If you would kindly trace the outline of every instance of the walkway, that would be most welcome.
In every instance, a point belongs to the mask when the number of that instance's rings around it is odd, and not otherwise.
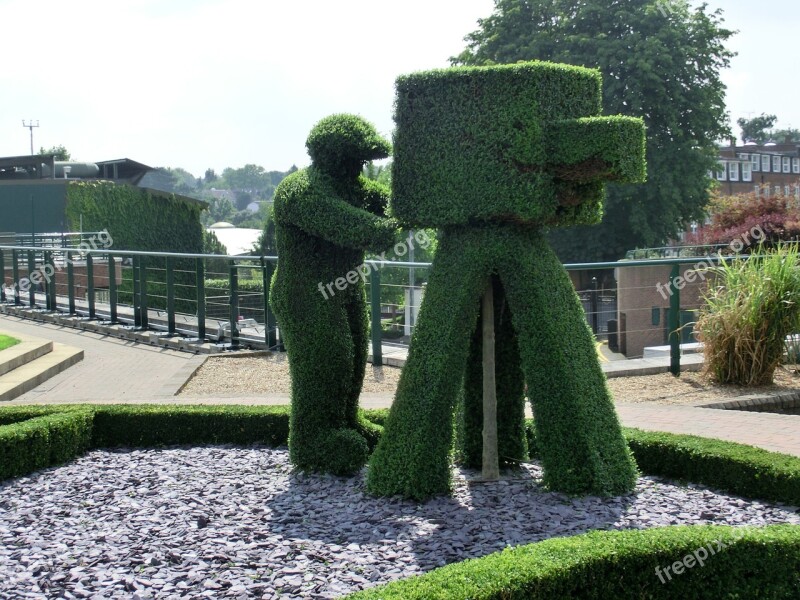
[[[238,404],[286,405],[290,402],[287,394],[270,394],[261,396],[173,397],[182,385],[203,362],[205,357],[148,346],[88,332],[28,321],[14,317],[0,316],[0,330],[33,335],[84,349],[85,360],[15,400],[0,405],[42,403],[119,403]],[[750,444],[770,450],[800,456],[800,416],[702,408],[674,405],[630,404],[617,403],[617,409],[623,425],[642,429],[703,436]],[[609,371],[624,368],[628,375],[633,368],[664,372],[669,360],[652,359],[637,361],[615,361],[603,363],[604,370]],[[392,394],[365,394],[360,398],[363,408],[385,408],[391,406]],[[686,368],[695,368],[700,357],[687,357]],[[405,358],[402,352],[386,348],[400,361]]]

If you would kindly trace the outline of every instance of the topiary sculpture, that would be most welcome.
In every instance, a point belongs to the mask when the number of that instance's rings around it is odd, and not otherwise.
[[[306,143],[313,165],[287,176],[275,191],[274,210],[277,249],[280,260],[271,285],[271,301],[288,354],[292,386],[289,448],[292,463],[300,469],[350,475],[363,466],[376,437],[375,426],[359,419],[357,411],[367,357],[368,327],[362,266],[365,249],[379,252],[394,244],[395,222],[385,216],[389,194],[387,188],[362,176],[365,162],[389,156],[390,144],[378,135],[373,126],[357,116],[340,114],[324,118],[312,129]]]
[[[491,281],[495,303],[497,375],[498,446],[505,463],[526,459],[523,383],[527,382],[533,407],[546,485],[561,492],[611,494],[627,492],[634,486],[637,470],[626,444],[597,359],[594,341],[569,277],[544,238],[543,227],[595,223],[601,219],[604,181],[637,182],[645,179],[643,122],[637,118],[601,117],[601,79],[598,71],[531,61],[517,65],[437,70],[398,78],[392,212],[407,227],[440,227],[442,234],[406,364],[382,438],[371,459],[367,483],[373,493],[423,499],[449,490],[454,406],[465,380],[464,450],[465,462],[475,463],[480,447],[481,406],[478,401],[482,374],[473,368],[480,357],[480,337],[473,337],[479,317],[479,299]]]

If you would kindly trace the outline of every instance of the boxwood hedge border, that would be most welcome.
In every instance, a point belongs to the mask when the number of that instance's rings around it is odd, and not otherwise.
[[[427,574],[354,594],[353,599],[465,599],[581,597],[590,598],[626,597],[649,598],[717,598],[736,593],[741,597],[790,598],[800,593],[800,527],[787,525],[753,529],[706,526],[656,528],[642,531],[600,532],[546,541],[443,567]],[[217,444],[285,446],[289,431],[289,406],[119,404],[115,405],[21,405],[0,407],[0,482],[68,461],[91,449],[110,447],[154,447],[172,445]],[[800,458],[726,441],[626,428],[623,432],[643,474],[696,482],[731,494],[800,506]],[[718,540],[725,548],[702,568],[693,568],[663,584],[654,569],[667,566]],[[364,410],[364,416],[377,425],[384,424],[388,410]],[[526,429],[531,455],[536,456],[537,445],[531,421]]]

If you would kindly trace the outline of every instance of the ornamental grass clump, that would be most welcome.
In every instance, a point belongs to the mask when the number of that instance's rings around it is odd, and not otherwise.
[[[787,336],[800,330],[800,269],[798,265],[798,244],[790,244],[768,251],[759,247],[750,258],[742,257],[716,267],[717,284],[708,291],[697,325],[704,347],[706,371],[720,383],[754,386],[772,383],[774,371],[781,362]]]

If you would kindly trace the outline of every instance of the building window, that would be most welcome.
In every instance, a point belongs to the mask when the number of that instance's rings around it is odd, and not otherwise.
[[[769,185],[765,185],[764,187],[763,185],[763,197],[768,199],[769,197],[770,199],[770,189]]]
[[[739,164],[741,163],[735,162],[729,162],[729,171],[730,169],[729,175],[730,181],[739,181]]]
[[[795,184],[794,187],[795,187],[794,196],[796,200],[800,201],[800,182],[799,184]]]
[[[768,155],[762,155],[762,161],[761,170],[764,172],[770,172],[770,156]]]
[[[800,174],[800,158],[793,158],[792,161],[792,169],[793,173],[798,174]]]
[[[751,157],[752,167],[752,171],[755,172],[759,172],[761,169],[761,155],[757,154],[752,154]]]
[[[790,197],[791,193],[790,185],[785,185],[784,188],[784,195],[788,197],[789,195]]]
[[[781,171],[781,157],[779,156],[773,156],[772,159],[772,172],[776,173],[780,173]]]
[[[727,181],[727,163],[723,162],[720,162],[717,170],[716,175],[717,180],[722,181]]]
[[[780,197],[781,195],[781,186],[777,185],[775,186],[774,187],[774,193],[776,197]]]
[[[754,188],[754,193],[757,199],[758,198],[759,198],[761,194],[761,186],[759,185],[755,185]]]
[[[748,162],[742,162],[741,167],[742,181],[747,182],[752,182],[752,163]]]
[[[791,168],[790,157],[786,156],[782,158],[782,172],[785,173],[789,173],[791,172]]]

